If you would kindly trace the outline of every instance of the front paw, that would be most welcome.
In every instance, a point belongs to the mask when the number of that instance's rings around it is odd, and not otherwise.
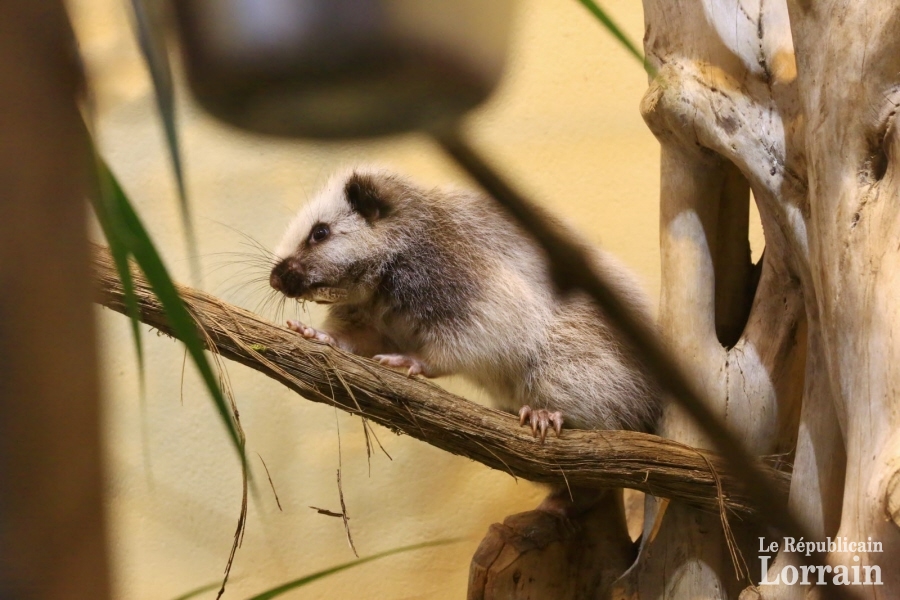
[[[287,323],[288,328],[298,333],[302,336],[307,339],[319,341],[331,345],[336,345],[334,338],[326,332],[315,329],[297,321],[288,320]]]
[[[373,359],[383,365],[397,369],[408,369],[407,374],[410,378],[416,375],[422,375],[426,377],[431,377],[430,371],[425,363],[413,357],[397,354],[380,354],[374,356]]]
[[[532,409],[530,406],[526,405],[519,410],[520,426],[529,423],[531,427],[533,436],[537,437],[540,436],[541,443],[545,441],[547,430],[552,426],[558,438],[560,436],[563,424],[563,416],[561,411],[551,411],[544,409]]]

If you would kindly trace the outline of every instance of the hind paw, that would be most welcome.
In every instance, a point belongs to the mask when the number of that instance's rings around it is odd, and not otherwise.
[[[560,436],[563,424],[563,416],[561,411],[551,411],[544,409],[533,409],[529,406],[525,404],[519,411],[520,426],[529,423],[531,427],[533,436],[540,438],[542,444],[545,440],[547,431],[551,426],[558,438]]]
[[[297,321],[289,320],[287,322],[288,328],[298,333],[303,337],[307,339],[319,341],[331,345],[337,345],[333,337],[326,332],[315,329]]]
[[[415,358],[409,356],[398,354],[381,354],[373,356],[373,359],[383,365],[397,369],[408,369],[407,374],[410,378],[416,375],[422,375],[426,377],[432,377],[430,370],[425,363]]]

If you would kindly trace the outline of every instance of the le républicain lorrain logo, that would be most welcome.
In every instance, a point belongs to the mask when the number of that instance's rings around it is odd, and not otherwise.
[[[761,570],[761,585],[882,585],[880,565],[861,565],[861,559],[857,552],[866,554],[883,552],[881,542],[873,541],[870,536],[867,541],[848,541],[847,537],[828,538],[824,541],[807,542],[789,537],[784,537],[780,547],[778,542],[765,543],[764,538],[760,537],[759,551],[775,555],[781,548],[784,552],[811,556],[814,552],[853,554],[850,565],[839,565],[803,566],[785,565],[779,573],[772,574],[768,572],[772,556],[760,554]]]

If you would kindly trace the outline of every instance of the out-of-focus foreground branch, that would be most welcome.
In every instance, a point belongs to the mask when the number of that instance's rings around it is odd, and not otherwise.
[[[739,479],[717,455],[651,435],[627,431],[594,431],[564,430],[562,438],[549,437],[542,445],[511,415],[467,401],[423,380],[411,379],[374,362],[301,337],[287,329],[268,322],[250,312],[193,289],[181,286],[178,291],[203,332],[209,350],[266,374],[309,400],[329,404],[455,454],[532,481],[582,487],[605,488],[629,487],[660,497],[680,500],[707,510],[725,509],[749,517],[753,504],[740,490]],[[93,262],[97,285],[97,302],[122,314],[126,312],[123,290],[108,250],[96,247]],[[142,322],[172,336],[164,312],[145,280],[135,273],[135,289]],[[765,467],[786,499],[789,475]]]

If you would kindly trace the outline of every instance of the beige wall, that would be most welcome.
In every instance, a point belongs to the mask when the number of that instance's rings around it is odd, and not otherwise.
[[[226,597],[241,598],[294,577],[352,559],[340,520],[318,515],[307,506],[337,509],[338,422],[343,446],[344,490],[356,545],[362,555],[416,542],[462,536],[466,540],[456,545],[388,558],[318,582],[290,598],[464,598],[470,556],[490,523],[538,504],[543,489],[379,428],[377,433],[393,460],[376,453],[369,476],[360,421],[302,399],[243,367],[231,363],[225,367],[240,409],[258,489],[251,499],[247,531]],[[552,2],[532,0],[521,4],[507,77],[497,95],[468,123],[476,141],[523,189],[576,224],[589,239],[601,241],[641,275],[654,298],[658,285],[658,147],[637,112],[646,81],[641,69],[574,0]],[[181,385],[182,351],[180,345],[145,329],[147,397],[140,402],[135,359],[126,318],[98,309],[103,338],[109,514],[116,598],[169,599],[220,577],[229,550],[240,503],[240,476],[237,461],[219,420],[190,366]],[[189,187],[200,241],[205,289],[252,309],[266,296],[262,269],[249,258],[253,252],[240,235],[245,234],[270,247],[276,243],[289,216],[337,167],[363,161],[385,163],[428,183],[465,181],[427,140],[414,135],[367,143],[325,144],[273,141],[236,132],[208,119],[181,94],[180,119]],[[71,8],[93,83],[102,151],[130,193],[175,275],[187,281],[187,269],[172,182],[148,81],[136,50],[122,0],[70,0]],[[638,1],[615,0],[604,3],[635,41],[642,37],[642,16]],[[279,513],[256,454],[265,459],[285,511]],[[270,318],[281,318],[269,307],[262,312]]]

